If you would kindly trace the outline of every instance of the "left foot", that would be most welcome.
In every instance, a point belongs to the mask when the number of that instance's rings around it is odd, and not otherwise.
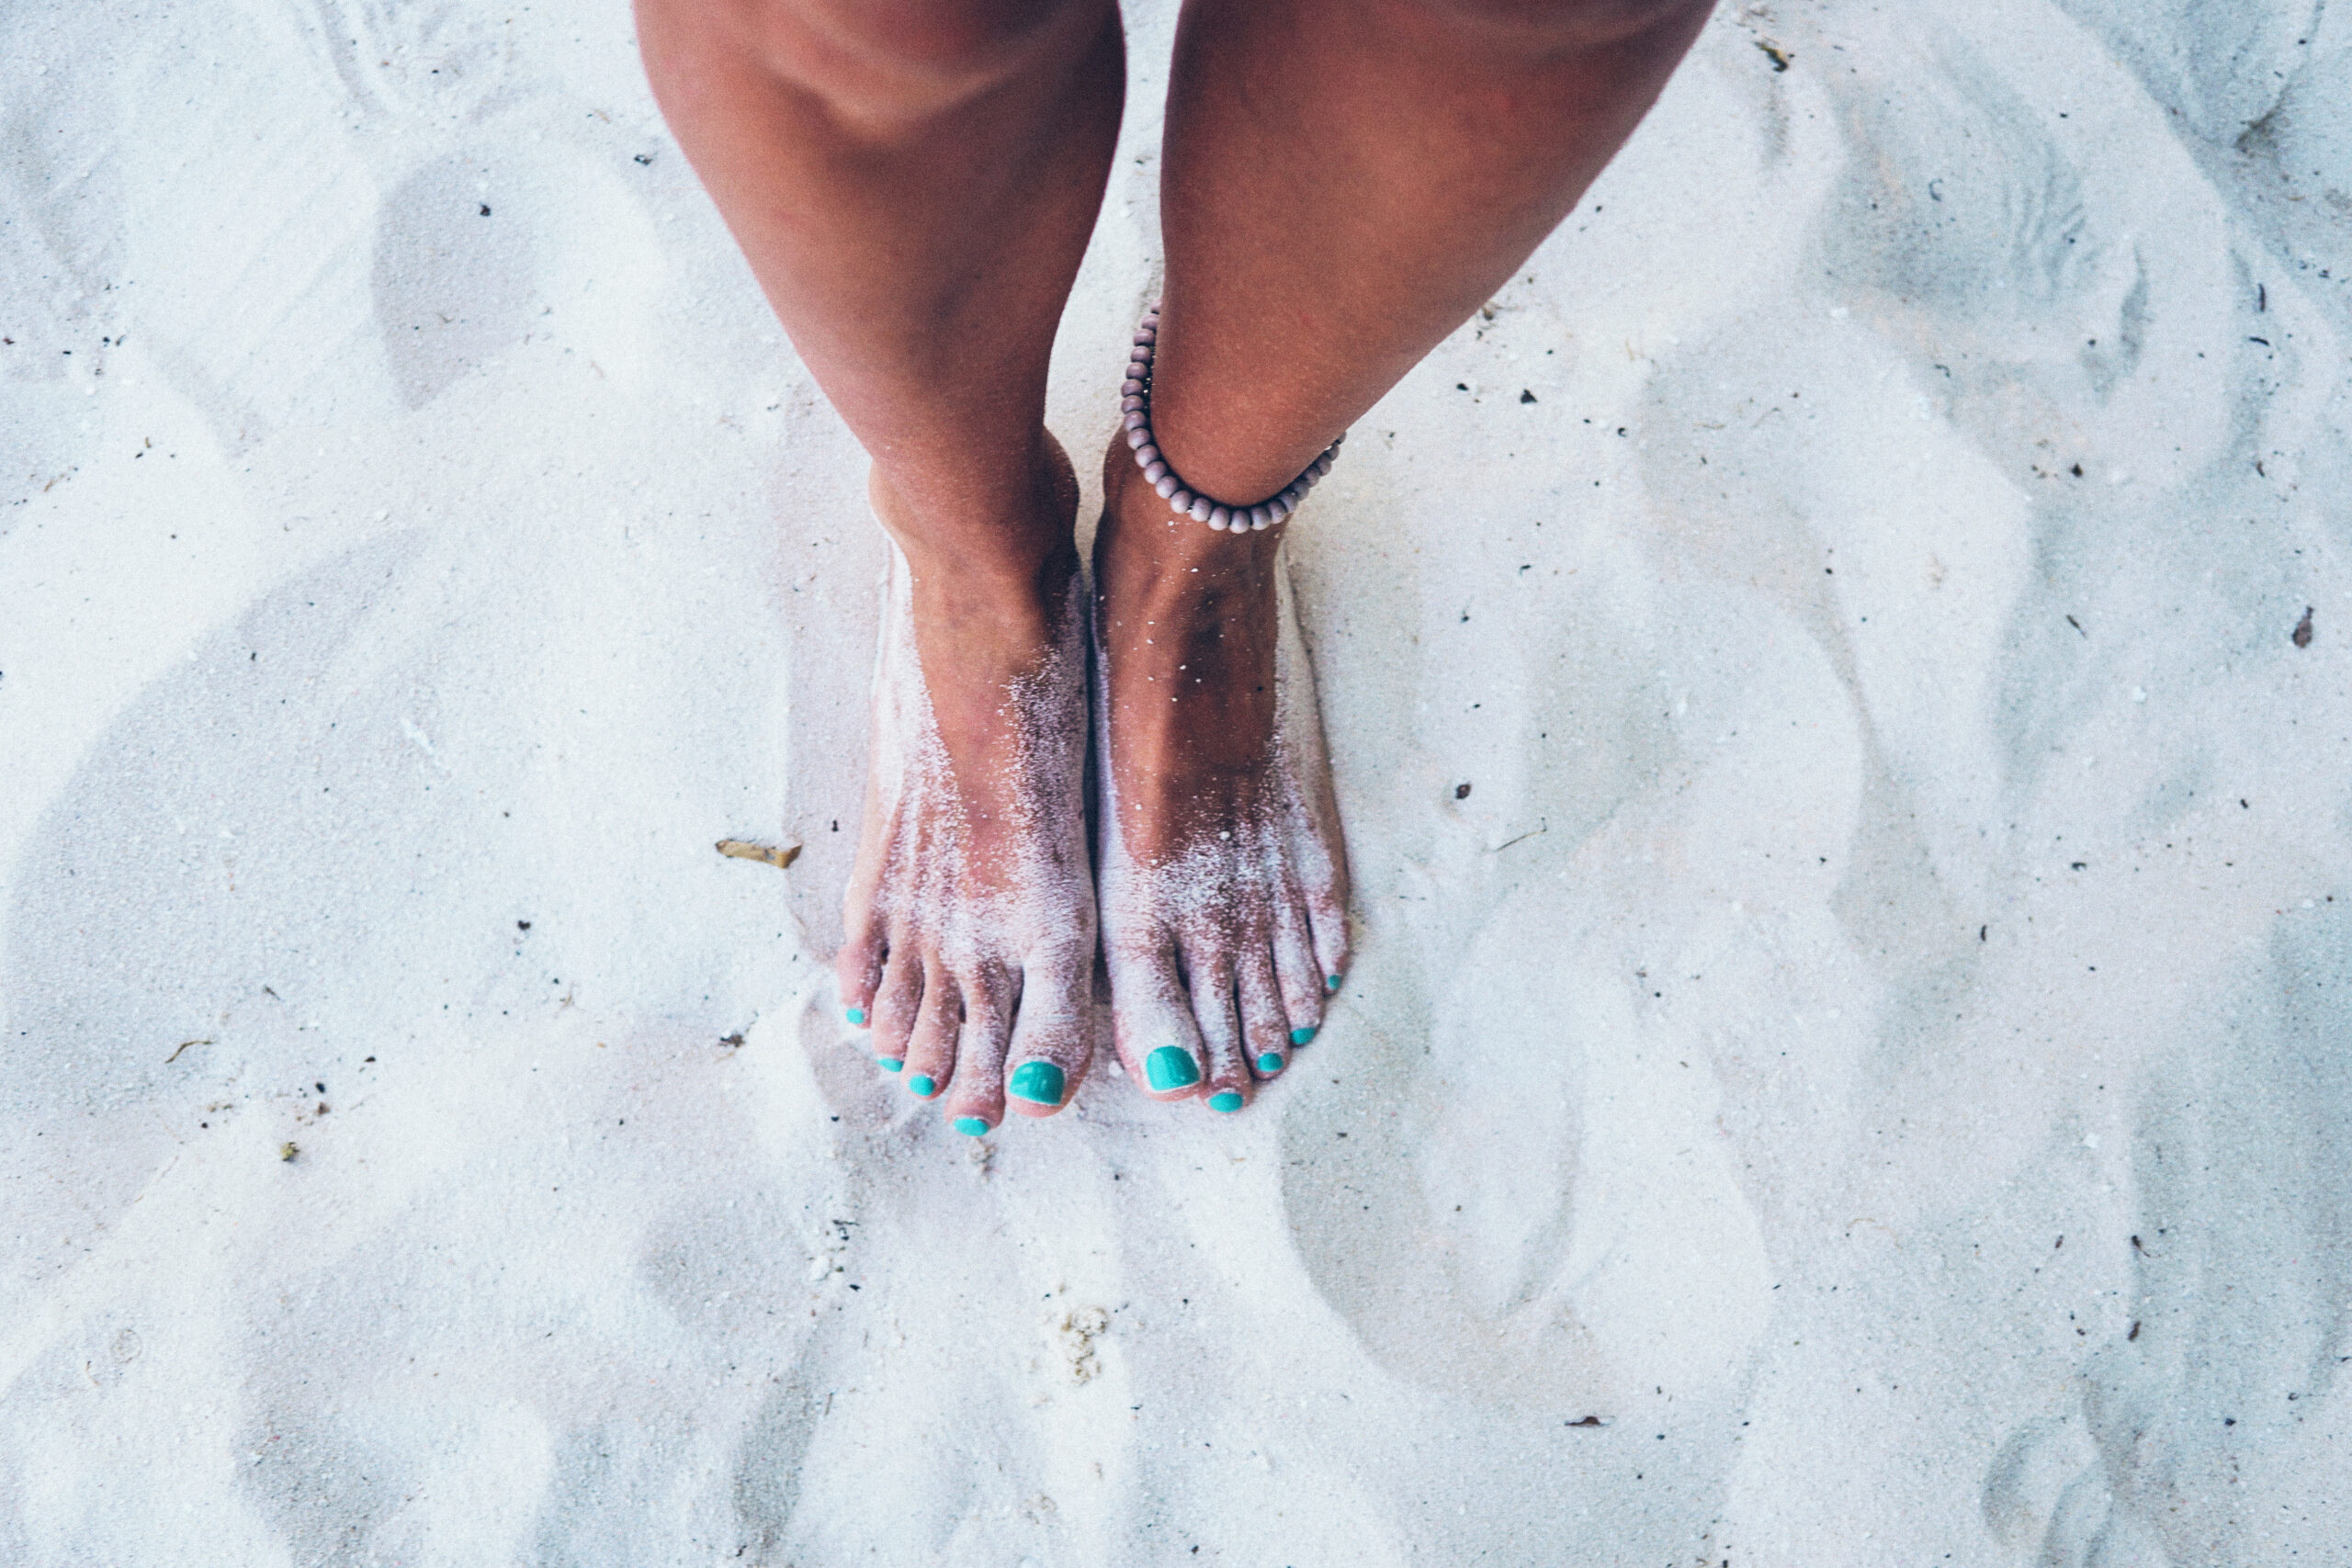
[[[1069,533],[1078,490],[1061,449],[1041,437],[1033,519],[1007,518],[1001,533],[1053,541],[1034,567],[995,577],[925,547],[922,519],[877,477],[873,489],[876,514],[896,541],[875,688],[867,796],[836,969],[848,1022],[869,1027],[873,1056],[919,1098],[940,1103],[956,1130],[977,1135],[995,1127],[1005,1111],[1048,1116],[1068,1103],[1090,1061],[1095,926],[1086,851],[1082,779],[1087,748],[1085,604]]]
[[[1102,801],[1097,888],[1117,1049],[1129,1076],[1159,1100],[1205,1097],[1212,1110],[1238,1111],[1319,1028],[1325,1000],[1347,969],[1347,865],[1308,664],[1290,615],[1277,552],[1285,525],[1259,533],[1218,533],[1193,521],[1176,525],[1118,440],[1105,461],[1105,512],[1094,547]]]

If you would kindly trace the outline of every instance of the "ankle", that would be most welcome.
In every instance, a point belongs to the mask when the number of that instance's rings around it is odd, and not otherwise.
[[[907,462],[876,462],[869,475],[869,495],[877,519],[908,559],[919,598],[976,609],[1018,602],[1045,603],[1059,597],[1077,564],[1074,533],[1078,495],[1074,474],[1059,445],[1040,428],[1030,452],[998,473],[985,473],[968,466],[941,469]]]
[[[1125,587],[1156,585],[1173,596],[1217,586],[1237,588],[1266,581],[1287,522],[1279,522],[1261,532],[1214,532],[1204,524],[1171,514],[1168,506],[1136,468],[1123,441],[1114,441],[1105,465],[1105,511],[1096,551],[1099,569],[1117,571]]]

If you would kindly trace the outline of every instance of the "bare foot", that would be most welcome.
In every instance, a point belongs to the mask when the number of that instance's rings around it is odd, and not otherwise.
[[[1171,528],[1167,506],[1141,479],[1123,440],[1105,461],[1106,511],[1094,549],[1102,794],[1098,890],[1117,1046],[1129,1075],[1158,1099],[1205,1096],[1212,1110],[1236,1111],[1317,1032],[1325,999],[1346,971],[1347,869],[1309,665],[1295,630],[1278,551],[1284,525],[1256,534],[1217,533],[1189,520]]]
[[[971,566],[894,548],[875,682],[868,788],[837,975],[848,1021],[871,1027],[875,1057],[920,1098],[939,1100],[956,1129],[977,1135],[996,1126],[1008,1105],[1027,1116],[1052,1115],[1074,1092],[1090,1059],[1095,911],[1085,836],[1083,775],[1087,744],[1086,618],[1075,548],[1065,542],[1035,571],[995,580]],[[1051,508],[1066,542],[1077,492],[1067,458],[1048,441],[1036,504]],[[873,503],[895,541],[918,537],[898,523],[900,503],[876,481]]]

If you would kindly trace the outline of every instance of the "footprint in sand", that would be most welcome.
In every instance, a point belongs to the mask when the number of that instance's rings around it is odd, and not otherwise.
[[[371,275],[376,322],[400,397],[411,410],[428,404],[461,378],[538,342],[585,358],[609,377],[635,365],[635,343],[649,317],[662,269],[659,247],[639,201],[597,164],[580,155],[503,147],[454,152],[414,169],[383,199]]]

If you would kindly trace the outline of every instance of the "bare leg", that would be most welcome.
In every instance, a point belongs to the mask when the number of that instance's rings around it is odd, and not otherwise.
[[[1162,201],[1168,273],[1151,408],[1158,443],[1190,486],[1227,501],[1258,502],[1280,488],[1501,285],[1567,212],[1645,112],[1705,18],[1702,0],[1188,0],[1179,28],[1167,119]],[[1196,1086],[1173,1056],[1160,1056],[1163,1099],[1204,1093],[1215,1109],[1236,1109],[1313,1033],[1346,964],[1346,859],[1301,661],[1279,660],[1274,553],[1285,525],[1238,536],[1169,518],[1117,441],[1106,462],[1106,513],[1095,551],[1111,807],[1099,883],[1120,1051],[1152,1088],[1152,1053],[1172,1046],[1201,1066]]]
[[[1072,534],[1077,491],[1068,460],[1043,429],[1045,379],[1054,331],[1100,204],[1124,96],[1124,44],[1112,0],[638,0],[640,45],[658,99],[801,355],[871,457],[873,507],[903,557],[887,609],[865,814],[837,971],[851,1021],[873,1025],[876,1055],[968,1132],[993,1127],[1008,1106],[1043,1115],[1064,1104],[1086,1067],[1094,923],[1080,793],[1086,740],[1083,635]]]

